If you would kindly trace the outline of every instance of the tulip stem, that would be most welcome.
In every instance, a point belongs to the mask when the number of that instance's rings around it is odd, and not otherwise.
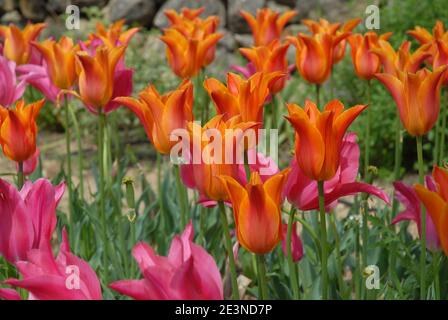
[[[299,289],[297,277],[296,270],[293,259],[292,248],[292,233],[295,215],[296,211],[295,209],[292,205],[289,215],[286,244],[287,245],[288,263],[290,278],[291,285],[293,292],[293,298],[296,300],[300,299],[299,298]]]
[[[176,184],[178,194],[180,209],[181,226],[181,230],[183,230],[187,224],[187,219],[188,221],[187,214],[188,216],[187,207],[187,202],[185,190],[182,184],[180,173],[180,166],[178,165],[174,165],[175,172]]]
[[[327,259],[328,252],[327,247],[327,240],[326,219],[325,204],[324,185],[324,181],[318,181],[317,184],[318,184],[319,206],[320,211],[321,241],[321,256],[322,278],[322,299],[328,299],[328,282]]]
[[[316,90],[316,104],[319,109],[321,108],[320,105],[320,84],[316,84],[315,86]]]
[[[251,174],[249,162],[248,150],[244,150],[244,165],[245,173],[247,181],[248,184],[250,179]]]
[[[277,122],[278,124],[277,115],[278,107],[276,104],[276,96],[274,95],[272,95],[271,100],[272,98],[271,102],[272,120],[271,128],[273,129],[277,129]]]
[[[440,114],[442,118],[442,122],[440,130],[441,135],[440,138],[440,150],[438,154],[439,165],[442,165],[445,155],[445,140],[446,134],[447,116],[446,112],[447,108],[446,103],[442,105],[441,109],[442,109]],[[444,96],[448,97],[448,93]]]
[[[81,133],[79,123],[77,120],[76,115],[70,105],[68,103],[68,108],[70,112],[72,119],[75,131],[77,143],[78,151],[78,156],[79,178],[79,190],[80,198],[84,200],[84,188],[83,167],[83,161],[82,144]]]
[[[395,120],[395,144],[394,149],[395,147],[394,158],[394,171],[393,177],[394,181],[398,181],[400,179],[401,157],[402,152],[401,148],[402,142],[402,131],[400,119],[397,113]],[[392,232],[395,232],[395,227],[391,224],[393,219],[397,213],[399,205],[399,203],[393,195],[392,210],[390,215],[387,220],[387,225],[390,225]],[[389,258],[389,275],[391,280],[394,279],[395,267],[395,254],[390,254]],[[395,248],[396,244],[392,243],[390,252],[395,252]]]
[[[23,166],[23,162],[21,161],[19,162],[18,163],[18,170],[17,175],[18,183],[17,181],[18,190],[20,191],[22,188],[24,184],[24,177]]]
[[[107,227],[106,223],[105,200],[104,163],[104,146],[105,114],[101,111],[99,111],[98,118],[98,155],[99,177],[98,185],[99,193],[99,210],[100,216],[103,245],[104,252],[103,253],[103,263],[104,277],[106,283],[108,280],[108,246]]]
[[[438,252],[433,252],[433,262],[434,282],[434,286],[435,298],[436,300],[440,300],[440,278],[439,271],[440,273],[439,267],[440,267],[439,263],[440,261]]]
[[[67,171],[66,178],[66,182],[68,189],[69,205],[68,203],[69,215],[69,220],[70,230],[75,227],[71,224],[73,223],[73,218],[72,199],[73,195],[72,184],[72,173],[71,150],[71,142],[70,119],[70,114],[68,98],[66,96],[64,100],[65,118],[65,126],[66,148]]]
[[[426,250],[426,216],[424,207],[422,205],[421,212],[421,245],[420,268],[420,299],[423,300],[426,298],[425,277]],[[422,140],[422,136],[416,136],[417,148],[418,163],[419,179],[419,183],[422,184],[424,183],[424,165],[423,161]]]
[[[218,202],[220,212],[220,216],[224,234],[226,250],[228,255],[229,263],[230,274],[232,286],[232,300],[239,300],[239,296],[237,278],[236,268],[231,239],[229,228],[228,221],[223,200]]]
[[[266,276],[266,271],[265,258],[264,254],[256,254],[257,269],[259,281],[259,291],[260,295],[259,300],[264,300],[268,299],[268,292]]]
[[[367,82],[368,107],[367,110],[367,119],[365,127],[365,145],[364,172],[364,179],[367,183],[368,180],[368,176],[369,172],[368,173],[370,158],[370,138],[371,116],[371,82],[369,79]]]

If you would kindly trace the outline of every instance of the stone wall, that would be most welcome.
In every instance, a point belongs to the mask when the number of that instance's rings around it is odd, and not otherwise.
[[[30,20],[34,22],[43,21],[50,17],[54,17],[64,12],[67,5],[72,4],[82,7],[96,6],[100,8],[107,19],[113,21],[125,18],[129,24],[138,24],[149,28],[154,26],[160,28],[165,27],[167,22],[163,12],[167,8],[179,9],[185,6],[190,7],[206,6],[205,14],[219,15],[221,22],[221,27],[226,29],[233,33],[249,33],[248,27],[239,14],[240,9],[255,13],[258,8],[267,6],[280,11],[294,9],[298,10],[299,14],[295,22],[296,23],[303,18],[324,16],[331,20],[339,21],[343,17],[349,16],[352,10],[353,1],[344,0],[217,0],[0,0],[0,20],[3,25],[10,22],[21,23]],[[368,1],[359,1],[365,3]]]

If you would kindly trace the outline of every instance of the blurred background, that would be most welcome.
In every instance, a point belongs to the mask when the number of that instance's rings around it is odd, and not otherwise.
[[[179,82],[166,63],[165,46],[158,38],[167,21],[163,13],[166,9],[179,10],[183,7],[197,8],[202,6],[206,7],[204,15],[217,15],[220,19],[220,30],[225,35],[219,42],[215,60],[206,70],[206,75],[224,79],[231,64],[246,65],[237,48],[251,46],[252,42],[249,28],[238,12],[243,9],[255,14],[257,9],[267,6],[279,12],[294,9],[299,12],[286,29],[285,34],[295,35],[299,32],[308,32],[299,20],[324,18],[332,22],[343,22],[355,17],[366,18],[365,8],[372,3],[380,8],[380,29],[375,32],[384,33],[391,30],[394,34],[390,40],[396,49],[404,39],[412,40],[414,51],[418,44],[405,32],[418,25],[431,30],[437,19],[448,22],[448,0],[423,1],[419,0],[396,1],[392,0],[373,1],[361,0],[353,1],[345,0],[202,0],[0,0],[0,24],[13,23],[23,25],[28,21],[48,23],[41,39],[66,34],[82,40],[94,30],[97,20],[107,24],[124,18],[129,26],[141,26],[141,30],[130,43],[127,54],[127,65],[134,68],[134,94],[152,82],[161,92],[174,88]],[[372,125],[372,164],[378,167],[379,178],[388,180],[393,169],[394,131],[395,104],[382,85],[374,81],[372,106],[375,110]],[[358,79],[354,73],[348,46],[345,59],[334,68],[335,96],[348,106],[365,102],[366,84]],[[134,115],[123,107],[115,116],[119,130],[116,134],[135,150],[136,159],[154,160],[155,153],[148,143],[142,127]],[[48,105],[41,113],[40,126],[42,131],[40,136],[43,154],[59,163],[59,144],[63,145],[62,136],[63,128],[58,109]],[[295,72],[282,94],[284,100],[302,105],[306,97],[314,97],[314,87],[306,84]],[[95,121],[83,108],[78,108],[78,116],[82,118],[86,152],[94,153]],[[404,134],[406,145],[402,171],[415,172],[416,153],[413,140]],[[66,7],[70,4],[78,5],[81,17],[79,30],[67,30],[65,25]],[[284,139],[280,150],[286,150],[280,155],[281,165],[286,165],[290,157],[290,142]],[[433,137],[430,133],[424,145],[427,158],[431,158]],[[361,125],[365,122],[361,119],[352,126],[352,130],[362,133]],[[291,64],[295,61],[295,51],[292,45],[287,58]],[[328,83],[322,91],[326,102],[329,98]],[[363,22],[353,32],[367,32]],[[448,97],[443,97],[442,103],[448,103]],[[360,133],[359,140],[362,148],[363,138]],[[115,147],[121,149],[121,144]],[[92,143],[90,149],[89,138]]]

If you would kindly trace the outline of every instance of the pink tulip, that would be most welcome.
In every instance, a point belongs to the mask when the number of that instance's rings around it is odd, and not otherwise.
[[[301,260],[303,256],[303,245],[299,235],[297,231],[297,224],[298,223],[294,222],[292,228],[291,247],[292,253],[292,257],[294,262],[297,262]],[[288,256],[287,245],[287,234],[288,224],[283,224],[282,229],[282,248],[283,252],[286,257]]]
[[[11,286],[21,288],[26,290],[30,293],[28,299],[31,300],[101,300],[102,298],[100,283],[94,271],[87,262],[74,255],[70,251],[69,245],[67,237],[65,228],[62,233],[63,237],[59,253],[56,260],[50,250],[33,249],[28,252],[26,261],[19,261],[15,264],[21,276],[21,279],[8,279],[4,283]],[[0,297],[6,299],[9,297],[17,298],[12,291],[2,294],[0,290]]]
[[[6,58],[0,55],[0,106],[7,107],[11,105],[16,101],[21,98],[25,90],[25,81],[21,80],[17,83],[16,74],[16,64],[14,61],[10,61]]]
[[[414,221],[417,225],[419,236],[421,236],[421,209],[420,202],[415,192],[413,187],[407,185],[402,182],[394,182],[395,192],[395,198],[405,206],[405,209],[401,212],[392,220],[392,225],[402,221]],[[426,213],[426,244],[427,248],[433,251],[439,250],[441,248],[440,241],[437,234],[435,226],[431,218],[431,216]],[[426,184],[429,190],[434,191],[437,189],[431,176],[426,176]]]
[[[17,67],[17,71],[21,73],[20,79],[28,83],[42,93],[46,99],[54,103],[57,101],[58,95],[60,91],[52,82],[47,71],[46,63],[43,60],[42,65],[32,64],[27,64]],[[62,96],[60,101],[62,103]]]
[[[36,149],[36,152],[30,158],[23,162],[23,174],[26,176],[33,174],[33,173],[36,169],[39,162],[40,151],[37,147]],[[16,170],[18,173],[18,163],[16,163]]]
[[[389,205],[389,198],[383,190],[363,182],[356,182],[356,178],[358,173],[360,149],[356,141],[356,136],[353,132],[344,137],[342,148],[340,164],[336,174],[331,180],[325,181],[324,187],[325,193],[325,205],[328,210],[332,208],[337,204],[337,200],[344,196],[353,195],[360,192],[369,193],[379,198]],[[317,183],[313,180],[309,179],[300,169],[294,157],[290,166],[292,169],[289,175],[284,191],[288,201],[301,210],[314,210],[319,209]]]
[[[20,192],[15,187],[4,180],[0,179],[0,252],[6,260],[13,264],[20,260],[26,260],[28,251],[32,249],[39,249],[51,251],[50,242],[56,226],[56,208],[65,190],[65,184],[63,183],[55,187],[47,180],[40,179],[33,183],[29,181],[26,182]]]
[[[0,288],[0,299],[9,300],[22,300],[20,295],[16,290],[8,288]]]
[[[194,230],[191,221],[181,236],[175,236],[173,240],[167,257],[156,255],[152,247],[145,243],[141,242],[136,245],[133,250],[133,255],[138,263],[144,278],[140,280],[122,280],[111,283],[109,287],[118,292],[138,300],[177,300],[182,299],[218,300],[223,299],[223,285],[219,270],[213,258],[201,247],[192,242]]]

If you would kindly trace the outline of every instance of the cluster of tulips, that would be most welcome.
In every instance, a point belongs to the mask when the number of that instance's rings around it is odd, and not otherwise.
[[[204,76],[204,68],[214,61],[216,46],[223,35],[218,32],[219,17],[200,18],[204,9],[183,9],[180,13],[173,10],[165,11],[169,24],[160,38],[166,45],[166,54],[169,66],[182,81],[173,91],[161,93],[152,85],[147,86],[136,98],[131,96],[133,71],[125,65],[125,51],[138,28],[125,29],[123,20],[108,27],[99,24],[87,40],[76,43],[70,38],[37,40],[45,24],[28,24],[23,30],[14,25],[0,27],[0,143],[5,157],[17,163],[17,186],[0,178],[0,254],[10,267],[14,276],[3,281],[0,298],[8,299],[102,299],[101,284],[93,268],[85,261],[71,253],[69,242],[74,237],[70,229],[74,208],[71,198],[76,191],[83,195],[82,151],[78,149],[79,183],[72,181],[71,131],[80,129],[71,101],[77,98],[98,121],[98,218],[101,222],[103,286],[135,299],[221,299],[225,297],[220,271],[212,255],[194,242],[193,224],[189,217],[192,189],[199,200],[194,204],[206,208],[218,206],[233,299],[239,299],[236,263],[239,245],[256,256],[259,299],[269,298],[265,257],[281,243],[288,265],[291,292],[296,300],[301,293],[295,264],[303,257],[304,252],[297,226],[297,211],[318,211],[321,241],[321,299],[330,299],[328,274],[327,215],[332,213],[340,197],[362,193],[362,265],[366,267],[369,208],[368,196],[374,196],[389,206],[391,201],[384,191],[370,184],[373,179],[369,165],[370,90],[372,80],[379,80],[392,95],[398,109],[396,149],[400,152],[402,125],[409,134],[416,137],[418,154],[419,184],[411,186],[395,181],[395,197],[407,207],[397,216],[398,202],[394,199],[389,224],[411,219],[417,223],[421,244],[420,285],[421,297],[426,298],[426,250],[442,250],[448,256],[448,171],[440,166],[445,156],[446,109],[439,118],[441,86],[448,84],[448,35],[441,22],[437,22],[432,33],[420,27],[408,32],[421,44],[413,53],[407,40],[396,51],[388,41],[391,33],[379,35],[371,30],[363,35],[352,32],[362,19],[354,19],[344,24],[303,20],[311,33],[283,37],[285,25],[298,13],[293,11],[280,14],[269,9],[259,10],[254,16],[244,11],[240,12],[252,30],[254,47],[239,49],[248,62],[247,66],[231,66],[239,74],[229,72],[225,83]],[[157,255],[155,250],[145,242],[136,243],[132,252],[144,278],[137,280],[109,279],[108,228],[114,228],[106,221],[105,194],[111,168],[108,159],[110,150],[105,142],[109,114],[121,106],[129,108],[140,120],[151,143],[160,155],[171,155],[177,142],[171,139],[172,132],[179,129],[187,130],[189,150],[205,148],[212,138],[204,140],[206,129],[214,129],[222,135],[220,142],[225,150],[236,150],[241,143],[245,154],[243,164],[220,161],[182,162],[174,165],[177,185],[181,235],[174,237],[167,257]],[[46,100],[65,111],[67,158],[66,182],[54,187],[47,178],[32,182],[27,177],[35,170],[39,157],[36,119]],[[347,43],[350,47],[355,74],[369,85],[368,103],[347,108],[337,99],[321,103],[321,88],[331,77],[332,71],[345,55]],[[270,129],[286,126],[295,139],[294,156],[286,169],[281,170],[272,158],[256,150],[256,144],[245,143],[226,133],[227,129],[260,130],[266,126],[269,111]],[[303,107],[293,103],[275,103],[295,69],[305,81],[316,86],[315,101],[305,100]],[[63,229],[57,257],[52,244],[57,222],[56,208],[66,189],[69,197],[67,230]],[[437,142],[432,175],[425,178],[422,139],[434,126],[436,130]],[[361,154],[356,134],[347,132],[350,125],[364,110],[366,114],[363,182],[359,181],[359,159]],[[27,102],[20,98],[30,89],[41,92],[45,99]],[[296,68],[288,63],[286,55],[290,44],[296,48]],[[78,278],[68,283],[67,268],[77,267]],[[233,223],[226,214],[231,207]],[[211,152],[208,157],[225,157]]]

